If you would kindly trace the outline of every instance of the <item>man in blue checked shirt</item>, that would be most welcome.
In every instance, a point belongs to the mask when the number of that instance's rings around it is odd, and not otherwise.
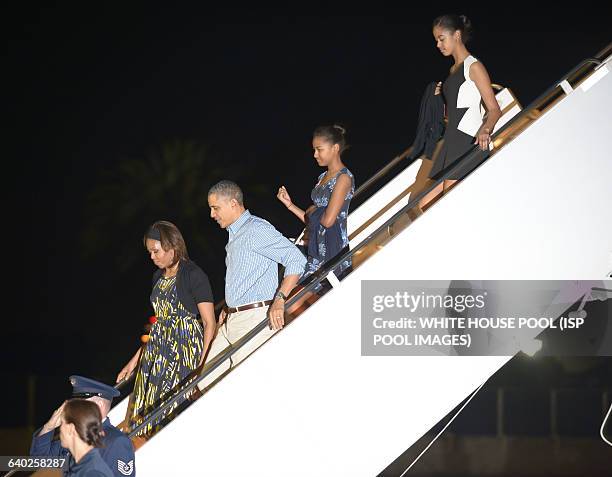
[[[244,206],[242,190],[235,182],[224,180],[212,186],[208,193],[210,216],[223,228],[228,230],[229,234],[226,250],[225,306],[219,317],[217,336],[213,342],[207,358],[208,362],[227,347],[233,344],[267,317],[269,325],[241,348],[236,351],[226,363],[215,370],[214,374],[199,383],[200,389],[204,389],[218,375],[237,364],[284,326],[284,307],[287,297],[296,285],[304,271],[306,260],[298,248],[279,232],[267,221],[251,214]],[[284,278],[278,286],[278,264],[282,264],[285,269]]]

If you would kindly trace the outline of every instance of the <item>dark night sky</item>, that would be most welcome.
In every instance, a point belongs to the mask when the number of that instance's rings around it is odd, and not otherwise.
[[[19,318],[9,323],[9,335],[18,337],[4,348],[16,375],[33,373],[62,376],[77,373],[106,378],[114,376],[135,350],[147,315],[152,267],[141,247],[141,234],[150,221],[146,217],[131,230],[100,230],[100,234],[111,236],[111,246],[87,261],[80,256],[78,238],[86,221],[85,197],[99,179],[101,170],[109,170],[124,157],[142,157],[169,139],[193,140],[211,146],[231,169],[255,171],[244,181],[266,186],[269,193],[247,199],[247,205],[291,237],[301,228],[275,199],[275,188],[284,183],[296,201],[307,206],[310,189],[319,172],[311,156],[310,135],[316,125],[339,121],[347,126],[352,147],[345,157],[359,184],[412,142],[421,94],[427,82],[443,79],[451,64],[434,47],[430,21],[446,9],[394,10],[366,16],[282,16],[280,11],[248,10],[198,11],[100,7],[95,11],[64,6],[16,12],[5,19],[12,24],[5,70],[14,81],[7,95],[17,149],[11,162],[17,172],[5,175],[8,211],[17,227],[9,234],[18,251],[15,255],[21,283],[5,300],[24,303],[13,314]],[[597,18],[587,10],[523,14],[508,9],[500,12],[465,9],[477,32],[469,50],[486,64],[493,81],[511,87],[524,106],[583,59],[598,52],[611,39],[607,28],[594,28]],[[217,297],[221,299],[225,232],[221,232],[202,209],[201,225],[219,246],[213,255],[190,249],[191,255],[210,274]],[[116,246],[132,243],[137,265],[124,274],[116,269]]]

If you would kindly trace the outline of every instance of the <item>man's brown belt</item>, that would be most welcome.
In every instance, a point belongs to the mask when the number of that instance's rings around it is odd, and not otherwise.
[[[230,314],[247,310],[261,307],[268,306],[273,302],[272,300],[268,300],[266,301],[262,301],[244,305],[232,308],[233,307],[226,307],[225,310],[227,314]]]

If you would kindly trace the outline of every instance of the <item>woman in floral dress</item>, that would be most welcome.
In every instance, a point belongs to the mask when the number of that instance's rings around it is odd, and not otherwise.
[[[189,259],[185,243],[179,229],[170,222],[158,221],[149,228],[143,240],[151,259],[158,269],[154,274],[151,301],[157,320],[151,329],[148,341],[137,352],[117,376],[117,381],[127,378],[139,365],[134,387],[133,408],[131,415],[132,429],[140,424],[146,416],[158,407],[181,386],[189,382],[194,372],[203,362],[216,331],[212,291],[208,278],[201,268]],[[179,403],[178,402],[155,423],[162,421]],[[148,425],[145,432],[151,431],[156,425]],[[202,323],[196,318],[201,317]]]

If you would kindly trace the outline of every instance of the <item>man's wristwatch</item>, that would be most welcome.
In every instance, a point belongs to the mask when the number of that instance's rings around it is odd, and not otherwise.
[[[278,290],[275,295],[274,298],[277,299],[279,298],[286,302],[287,298],[282,291]]]

